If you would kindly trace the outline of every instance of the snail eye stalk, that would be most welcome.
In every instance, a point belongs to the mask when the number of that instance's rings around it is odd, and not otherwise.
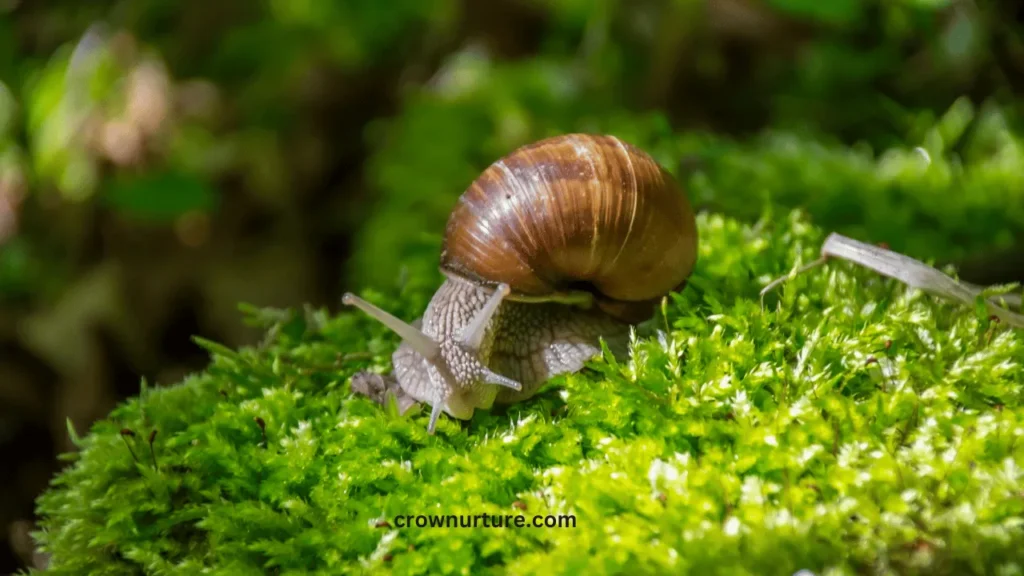
[[[440,356],[440,348],[439,344],[414,327],[372,304],[351,293],[345,293],[342,298],[343,304],[356,307],[383,324],[397,334],[417,352],[429,361],[435,361]]]
[[[478,350],[483,340],[487,326],[499,307],[503,300],[510,292],[510,288],[508,284],[502,283],[497,288],[484,305],[477,313],[471,321],[463,329],[461,336],[462,343],[471,350]]]

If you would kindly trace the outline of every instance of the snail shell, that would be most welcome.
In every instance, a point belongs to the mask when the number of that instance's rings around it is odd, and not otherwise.
[[[509,299],[584,291],[592,293],[599,307],[622,321],[635,322],[650,316],[655,302],[670,291],[681,289],[696,263],[698,238],[694,214],[682,187],[651,156],[614,136],[571,134],[549,138],[520,148],[490,165],[460,197],[448,220],[441,253],[441,269],[446,273],[487,287],[507,283],[512,291]]]

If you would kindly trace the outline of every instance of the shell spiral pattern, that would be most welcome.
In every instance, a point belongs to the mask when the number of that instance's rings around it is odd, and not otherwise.
[[[653,311],[653,303],[669,291],[682,288],[696,263],[698,238],[694,214],[681,185],[648,154],[614,136],[571,134],[546,139],[521,147],[492,164],[464,191],[448,220],[441,255],[442,271],[485,285],[508,283],[515,295],[540,296],[572,290],[586,290],[594,294],[599,305],[615,317],[634,322]]]

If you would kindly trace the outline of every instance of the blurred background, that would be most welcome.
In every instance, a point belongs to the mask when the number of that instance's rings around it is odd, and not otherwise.
[[[68,421],[80,432],[146,383],[167,386],[204,367],[208,356],[189,339],[196,334],[234,347],[254,343],[260,333],[244,323],[238,304],[271,307],[325,306],[335,311],[345,289],[397,290],[411,282],[434,282],[439,233],[454,199],[488,163],[529,140],[572,130],[612,132],[646,148],[689,184],[697,205],[754,221],[765,203],[806,209],[817,224],[943,263],[956,263],[968,279],[989,283],[1023,280],[1024,169],[1018,129],[1024,76],[1023,6],[1009,1],[877,0],[390,0],[95,0],[88,2],[0,1],[0,574],[32,564],[33,501],[61,465],[58,454],[69,450]]]

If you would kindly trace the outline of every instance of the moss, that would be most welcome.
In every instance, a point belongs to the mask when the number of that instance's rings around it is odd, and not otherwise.
[[[570,573],[790,573],[802,568],[830,574],[893,570],[907,574],[1021,573],[1024,410],[1021,397],[1024,338],[970,309],[940,302],[842,262],[794,279],[761,307],[757,292],[766,281],[816,256],[824,233],[797,212],[747,224],[719,215],[700,215],[702,243],[699,265],[687,290],[666,301],[663,330],[633,343],[627,359],[600,358],[580,373],[555,378],[533,401],[476,415],[468,424],[441,417],[436,436],[427,436],[425,410],[397,417],[349,390],[349,377],[359,370],[385,371],[396,341],[375,322],[355,312],[249,310],[248,317],[268,330],[264,345],[235,351],[206,342],[213,355],[209,368],[174,386],[145,389],[78,440],[80,451],[39,502],[43,531],[38,535],[54,574],[276,574],[392,572],[401,574]],[[397,528],[399,514],[573,514],[575,528]],[[407,319],[418,314],[432,287],[420,281],[399,292],[364,292],[365,297]]]

